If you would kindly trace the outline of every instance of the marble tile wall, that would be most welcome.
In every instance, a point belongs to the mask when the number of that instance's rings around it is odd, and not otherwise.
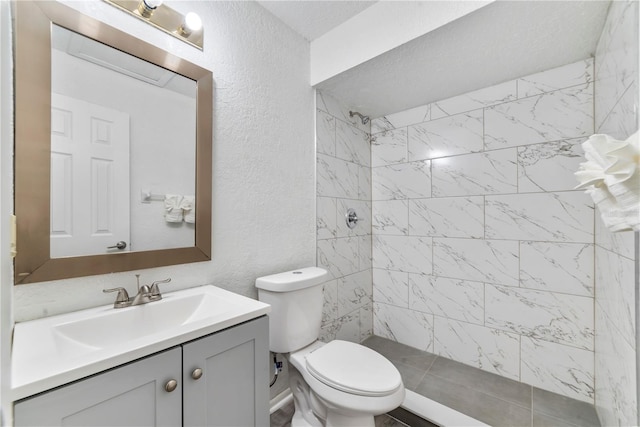
[[[596,409],[602,425],[638,425],[636,385],[637,354],[636,343],[635,301],[637,297],[638,233],[629,232],[611,233],[604,227],[596,211],[595,256],[595,351]],[[608,134],[618,139],[625,139],[638,130],[638,1],[612,1],[605,25],[597,47],[595,61],[595,120],[596,132]]]
[[[582,160],[581,142],[593,133],[594,60],[589,59],[371,121],[371,220],[373,251],[373,324],[374,334],[554,392],[592,403],[595,395],[594,372],[594,207],[589,197],[573,189],[576,184],[573,174]]]
[[[327,269],[331,278],[324,286],[324,306],[321,333],[322,340],[342,339],[359,343],[372,334],[373,314],[371,210],[372,187],[371,176],[370,124],[363,125],[358,117],[349,118],[349,109],[334,98],[318,91],[316,97],[317,184],[317,206],[317,266]],[[345,214],[349,208],[355,209],[359,219],[357,226],[353,229],[346,227]],[[389,206],[388,232],[399,233],[393,207]],[[410,178],[425,173],[417,166],[397,173]],[[377,223],[383,229],[384,218],[380,217]],[[391,181],[395,176],[394,172],[388,172]]]

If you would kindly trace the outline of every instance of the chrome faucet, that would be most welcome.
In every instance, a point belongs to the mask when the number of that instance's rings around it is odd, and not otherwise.
[[[172,278],[154,282],[150,286],[146,285],[140,286],[139,281],[140,274],[136,274],[138,292],[135,297],[130,298],[125,288],[119,287],[103,290],[104,293],[115,292],[119,292],[114,303],[114,308],[123,308],[131,306],[142,305],[151,302],[161,300],[162,296],[158,285],[161,283],[169,283]]]

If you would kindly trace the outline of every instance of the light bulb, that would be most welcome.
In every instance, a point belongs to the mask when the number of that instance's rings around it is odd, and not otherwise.
[[[200,17],[195,13],[194,12],[190,12],[186,14],[185,19],[184,25],[186,29],[188,29],[192,31],[198,31],[202,29],[202,21]]]
[[[186,15],[183,23],[178,30],[182,36],[187,37],[191,35],[195,31],[200,31],[202,28],[202,20],[195,12],[190,12]]]
[[[150,18],[153,13],[163,2],[163,0],[141,0],[138,6],[138,11],[140,15],[146,18]]]
[[[163,2],[163,0],[143,0],[147,7],[151,9],[155,9],[160,6]]]

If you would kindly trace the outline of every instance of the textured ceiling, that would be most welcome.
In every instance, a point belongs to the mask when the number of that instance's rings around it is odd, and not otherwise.
[[[562,1],[523,0],[513,1],[500,0],[319,84],[317,88],[331,94],[364,114],[376,117],[404,110],[577,61],[593,55],[603,26],[610,0]],[[260,1],[259,3],[308,40],[312,40],[324,34],[375,3],[371,1],[299,1]]]
[[[299,1],[258,1],[259,4],[268,10],[295,31],[306,39],[311,41],[327,32],[377,2],[375,1]]]
[[[318,85],[318,89],[326,91],[355,109],[374,118],[450,97],[584,59],[594,54],[610,1],[498,1],[328,80]]]

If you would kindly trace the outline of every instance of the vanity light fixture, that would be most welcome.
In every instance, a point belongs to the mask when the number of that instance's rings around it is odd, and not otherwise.
[[[163,0],[103,0],[106,2],[126,12],[179,39],[201,50],[203,49],[203,39],[204,31],[201,18],[195,12],[188,12],[185,17],[177,11],[163,4]]]

